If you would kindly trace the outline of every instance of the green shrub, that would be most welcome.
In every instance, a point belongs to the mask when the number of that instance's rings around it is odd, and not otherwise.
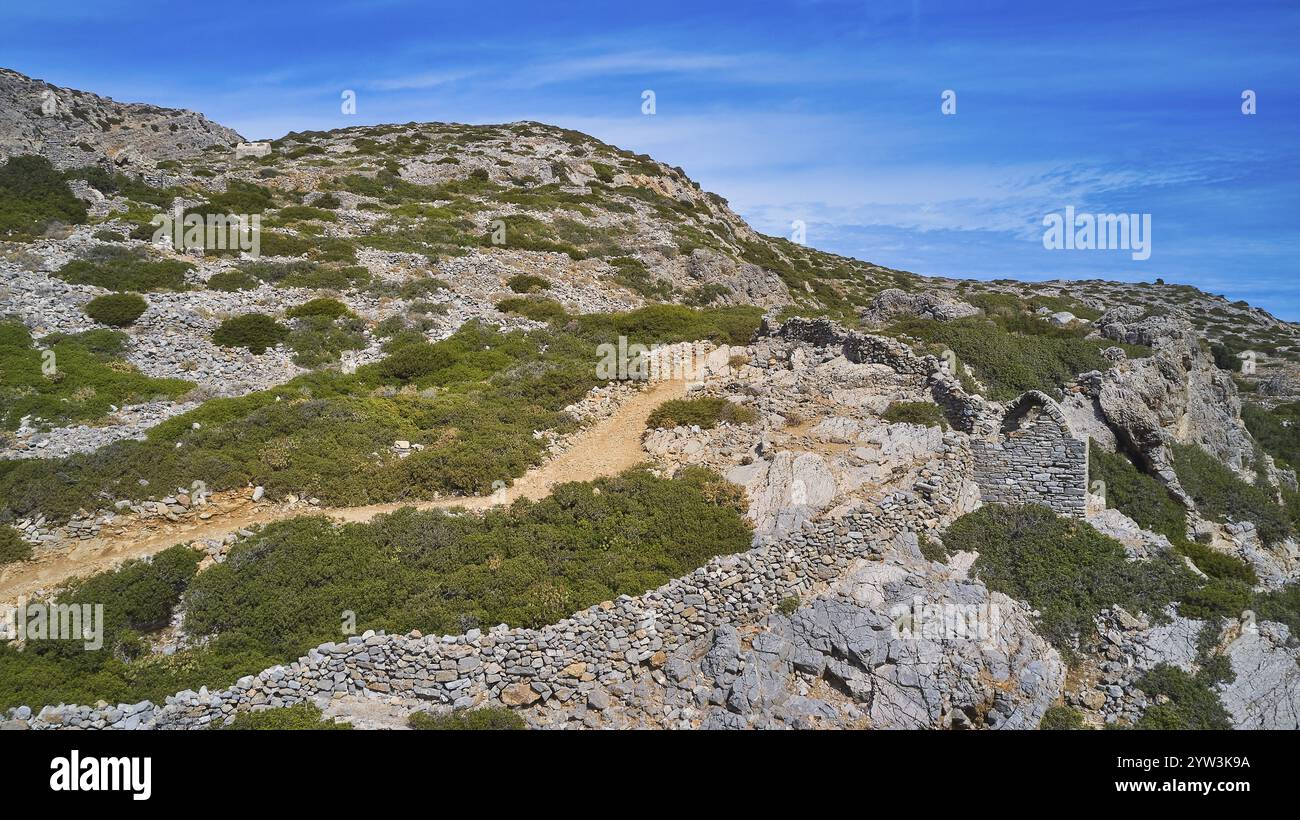
[[[32,155],[11,156],[0,168],[0,235],[40,235],[51,223],[82,224],[87,220],[87,206],[75,196],[64,178],[45,157]]]
[[[1076,709],[1065,706],[1052,706],[1045,712],[1039,726],[1039,730],[1082,730],[1086,728],[1082,714]]]
[[[243,215],[262,214],[265,210],[276,207],[272,190],[253,183],[237,179],[229,179],[227,183],[227,191],[210,197],[206,202],[189,211],[201,215]]]
[[[542,277],[529,274],[521,274],[513,275],[507,282],[509,288],[513,291],[520,294],[527,294],[537,291],[549,289],[550,285],[549,281]]]
[[[941,409],[936,403],[920,401],[909,402],[892,402],[881,416],[885,421],[891,423],[906,423],[922,425],[932,427],[940,427],[946,429],[947,424]]]
[[[1243,404],[1241,416],[1249,432],[1264,450],[1275,458],[1280,466],[1300,466],[1300,403],[1294,402],[1281,404],[1270,410],[1248,402]]]
[[[245,274],[278,286],[314,289],[344,290],[366,284],[370,279],[370,272],[365,267],[328,265],[306,260],[299,260],[288,262],[263,261],[244,263],[239,269]]]
[[[119,293],[94,298],[86,305],[85,312],[89,317],[100,323],[115,327],[124,327],[132,324],[144,313],[148,306],[146,300],[137,294],[129,293]]]
[[[1049,508],[1035,505],[1013,506],[991,504],[955,520],[943,537],[948,551],[978,551],[974,572],[990,589],[1027,602],[1038,611],[1041,634],[1064,652],[1069,653],[1073,636],[1090,634],[1094,627],[1093,619],[1102,609],[1118,604],[1132,612],[1146,612],[1158,618],[1166,606],[1196,586],[1195,577],[1170,555],[1136,563],[1128,561],[1122,545],[1079,520],[1055,515]]]
[[[1130,460],[1122,454],[1109,452],[1094,440],[1089,446],[1089,473],[1092,480],[1104,482],[1107,507],[1116,508],[1131,518],[1143,528],[1164,535],[1176,543],[1186,539],[1187,526],[1185,509],[1156,479],[1138,470]]]
[[[946,563],[950,557],[945,545],[930,538],[924,533],[918,533],[918,548],[920,552],[925,559],[933,562]]]
[[[644,263],[635,258],[624,256],[605,260],[617,270],[614,278],[616,282],[650,301],[667,301],[672,297],[673,289],[671,282],[652,278]]]
[[[214,274],[206,281],[206,287],[210,290],[232,292],[255,289],[260,283],[258,279],[242,270],[232,269]]]
[[[1136,684],[1151,700],[1162,695],[1171,699],[1167,704],[1150,706],[1134,726],[1138,729],[1173,730],[1221,730],[1233,728],[1231,718],[1216,693],[1203,677],[1191,675],[1176,666],[1161,663],[1137,680]]]
[[[1101,354],[1101,348],[1111,343],[1084,339],[1068,331],[1058,329],[1039,319],[1017,313],[1016,318],[996,319],[976,316],[949,322],[921,319],[910,319],[892,325],[888,333],[913,337],[937,348],[950,348],[961,360],[972,367],[978,377],[988,388],[990,397],[999,400],[1011,399],[1028,390],[1054,391],[1081,372],[1109,369],[1110,364]]]
[[[97,246],[89,251],[86,258],[70,261],[53,274],[72,284],[92,285],[115,291],[131,291],[140,293],[158,290],[182,291],[189,288],[184,275],[194,267],[190,264],[175,260],[155,260],[143,249],[128,249],[112,246]]]
[[[20,536],[18,531],[7,525],[0,525],[0,566],[11,563],[29,560],[32,554],[31,545]]]
[[[504,313],[512,313],[524,316],[534,321],[551,323],[569,318],[567,312],[559,302],[553,300],[534,298],[513,297],[501,301],[496,304],[496,309]]]
[[[141,635],[167,626],[181,594],[193,579],[202,553],[180,544],[144,560],[128,560],[117,569],[72,582],[59,591],[54,600],[61,605],[103,605],[102,646],[88,649],[83,635],[70,640],[32,641],[21,652],[0,643],[0,709],[26,704],[35,706],[63,702],[93,703],[101,697],[112,702],[133,702],[146,698],[157,700],[180,689],[199,686],[203,677],[213,675],[214,669],[206,666],[207,653],[199,652],[185,659],[152,655],[142,644]],[[246,664],[223,674],[246,674],[264,667]],[[243,658],[264,665],[267,658]]]
[[[334,298],[322,297],[307,302],[288,309],[285,314],[287,318],[298,318],[310,316],[316,317],[321,316],[332,319],[352,314],[346,305]]]
[[[798,597],[791,596],[782,599],[778,605],[777,611],[787,616],[792,616],[798,609],[801,603]]]
[[[352,723],[325,720],[322,711],[308,701],[291,706],[262,710],[240,712],[229,724],[213,724],[214,728],[228,730],[352,730]]]
[[[289,335],[289,330],[269,316],[258,313],[250,313],[227,319],[213,332],[213,342],[223,347],[245,347],[252,353],[259,355],[283,341]]]
[[[1104,481],[1107,506],[1117,508],[1144,529],[1166,535],[1177,552],[1190,558],[1198,569],[1220,582],[1189,593],[1181,608],[1187,617],[1205,617],[1214,614],[1236,617],[1244,607],[1240,606],[1243,584],[1247,589],[1258,582],[1254,569],[1240,559],[1221,553],[1187,538],[1186,514],[1182,505],[1155,479],[1141,472],[1123,455],[1109,453],[1093,440],[1089,450],[1089,470],[1093,479]]]
[[[293,361],[301,367],[313,368],[339,360],[343,351],[364,349],[366,343],[363,320],[351,315],[334,318],[327,314],[309,314],[294,321],[285,343],[294,351]],[[316,300],[331,302],[335,300]]]
[[[1268,620],[1286,624],[1289,628],[1294,642],[1300,635],[1300,584],[1292,583],[1275,590],[1258,594],[1251,605],[1259,620]]]
[[[702,429],[711,429],[724,422],[734,424],[746,424],[754,422],[758,416],[752,409],[738,405],[724,398],[710,397],[702,397],[693,399],[673,400],[663,403],[650,414],[647,421],[647,429],[670,428],[684,426],[698,426]]]
[[[1212,456],[1196,445],[1173,445],[1174,469],[1180,483],[1203,515],[1216,521],[1250,521],[1254,523],[1264,544],[1270,545],[1278,543],[1290,534],[1291,527],[1285,513],[1270,491],[1247,483]]]
[[[52,334],[41,340],[41,348],[52,353],[52,358],[36,347],[26,327],[17,322],[0,322],[0,428],[16,430],[21,418],[29,415],[51,426],[98,419],[111,412],[112,407],[152,400],[160,396],[176,399],[194,387],[193,383],[177,379],[156,379],[144,376],[122,360],[126,347],[121,331],[101,329],[75,335]]]
[[[410,714],[408,724],[410,728],[417,730],[522,730],[528,728],[523,718],[509,708],[488,706],[472,709],[458,710],[442,714],[437,714],[427,711],[417,711]]]

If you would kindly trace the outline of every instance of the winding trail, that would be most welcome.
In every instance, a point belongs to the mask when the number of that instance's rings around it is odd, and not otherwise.
[[[150,518],[128,526],[126,533],[74,542],[65,549],[43,555],[32,561],[12,564],[0,570],[0,603],[13,603],[36,590],[51,589],[71,579],[108,570],[127,559],[146,557],[182,542],[223,538],[226,534],[255,525],[306,515],[325,515],[342,522],[363,522],[407,506],[422,509],[458,507],[477,511],[521,498],[542,499],[558,484],[615,475],[647,459],[640,442],[650,413],[664,402],[686,396],[687,380],[664,380],[651,383],[622,402],[612,414],[581,431],[569,448],[524,474],[500,494],[346,507],[290,507],[252,502],[246,490],[216,495],[205,510],[214,513],[210,519],[169,523]]]

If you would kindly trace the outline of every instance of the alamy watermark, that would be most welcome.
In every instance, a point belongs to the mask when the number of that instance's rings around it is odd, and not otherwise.
[[[1074,206],[1066,206],[1064,214],[1052,212],[1043,217],[1042,223],[1045,229],[1042,239],[1043,247],[1050,250],[1131,250],[1132,260],[1144,261],[1150,258],[1152,247],[1152,217],[1150,213],[1136,214],[1077,213]]]
[[[24,597],[19,599],[17,606],[6,605],[0,606],[0,641],[19,641],[23,642],[53,640],[81,641],[86,650],[95,651],[103,648],[104,626],[104,604],[63,604],[48,602],[30,602]]]
[[[597,358],[596,377],[603,381],[649,381],[694,379],[704,372],[707,357],[710,352],[708,346],[698,343],[681,343],[669,345],[655,343],[649,346],[637,343],[630,343],[627,337],[620,336],[617,343],[602,343],[596,349]]]
[[[1000,629],[1003,622],[999,607],[993,603],[975,604],[925,603],[920,596],[915,596],[910,603],[898,604],[890,608],[889,615],[893,622],[892,627],[893,637],[902,640],[961,641],[976,641],[986,645],[991,644]]]

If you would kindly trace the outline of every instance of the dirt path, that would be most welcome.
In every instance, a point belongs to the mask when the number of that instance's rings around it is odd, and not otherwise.
[[[549,494],[555,485],[572,481],[583,481],[616,474],[645,460],[641,439],[649,414],[664,401],[685,397],[687,381],[664,381],[654,382],[624,401],[612,414],[582,431],[570,448],[517,479],[513,486],[491,496],[446,498],[434,501],[403,502],[339,508],[291,508],[253,503],[244,492],[217,497],[206,509],[214,514],[209,520],[170,523],[149,519],[122,535],[84,540],[29,562],[10,565],[0,571],[0,602],[11,603],[35,590],[52,588],[76,576],[94,574],[111,568],[124,560],[152,555],[177,543],[220,538],[240,529],[298,516],[324,514],[340,521],[364,522],[380,514],[406,507],[423,509],[460,507],[478,511],[499,503],[509,503],[518,498],[539,499]]]

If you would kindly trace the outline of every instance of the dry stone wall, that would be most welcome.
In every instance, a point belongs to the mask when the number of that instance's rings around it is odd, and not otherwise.
[[[315,647],[295,662],[245,677],[226,690],[176,693],[161,704],[147,702],[109,707],[51,705],[34,714],[25,707],[10,711],[10,720],[32,728],[135,729],[195,729],[232,719],[238,712],[278,707],[340,694],[402,694],[442,705],[465,707],[491,702],[520,707],[555,700],[562,704],[628,680],[663,663],[666,655],[726,624],[752,624],[771,614],[783,599],[808,595],[844,574],[849,566],[901,532],[934,531],[967,511],[962,502],[972,469],[965,435],[946,433],[941,466],[924,488],[892,494],[845,517],[808,522],[799,531],[763,543],[748,552],[716,558],[695,571],[645,595],[604,602],[541,630],[497,628],[451,636],[365,634]]]
[[[1085,517],[1088,480],[1088,443],[1074,438],[1065,417],[1056,403],[1044,394],[1032,390],[1011,403],[998,436],[988,439],[972,439],[971,446],[975,461],[975,480],[980,488],[982,500],[987,503],[1034,503],[1048,506],[1058,514]]]

